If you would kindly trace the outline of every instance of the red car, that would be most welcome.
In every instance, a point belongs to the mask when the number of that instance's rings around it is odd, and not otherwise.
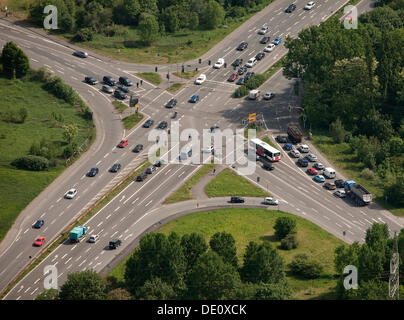
[[[127,139],[123,139],[118,145],[118,147],[123,148],[127,146],[128,144],[128,140]]]
[[[43,245],[46,239],[45,237],[38,237],[34,242],[34,246],[39,246],[39,247]]]
[[[309,168],[308,170],[307,168],[307,173],[309,173],[311,175],[317,175],[318,173],[316,169],[314,168]]]
[[[238,74],[237,73],[233,73],[228,79],[229,82],[233,82],[238,78]]]

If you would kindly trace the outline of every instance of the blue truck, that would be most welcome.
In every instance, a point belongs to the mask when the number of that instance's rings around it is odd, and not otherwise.
[[[344,187],[347,197],[352,199],[357,205],[364,206],[370,204],[372,200],[372,194],[368,191],[362,186],[358,184],[356,184],[356,182],[352,180],[349,180],[345,182]]]
[[[79,226],[74,228],[70,231],[69,236],[70,242],[76,243],[83,239],[87,232],[88,228],[88,227],[83,226]]]

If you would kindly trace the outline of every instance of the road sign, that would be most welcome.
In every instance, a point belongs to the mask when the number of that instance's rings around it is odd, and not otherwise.
[[[137,103],[135,106],[135,109],[138,109],[139,107],[139,105]]]
[[[249,123],[256,122],[256,113],[251,113],[253,114],[249,114]]]

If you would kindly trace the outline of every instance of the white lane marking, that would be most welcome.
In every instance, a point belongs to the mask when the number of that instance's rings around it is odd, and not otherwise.
[[[330,218],[324,215],[323,216],[325,219],[330,220]]]
[[[22,252],[18,254],[16,258],[17,259],[21,256],[23,252]]]
[[[120,206],[119,206],[113,211],[115,212],[120,209]]]
[[[77,266],[81,267],[81,265],[82,265],[88,260],[86,259],[84,260]]]
[[[36,284],[39,280],[40,282],[40,278],[39,278],[33,283]]]
[[[103,221],[102,221],[97,225],[98,228],[101,224],[102,226]]]
[[[152,200],[151,200],[144,206],[146,207],[154,201]]]
[[[109,214],[106,218],[107,221],[111,216],[111,214]]]
[[[343,227],[339,224],[337,222],[336,225],[340,227],[341,228]]]
[[[67,253],[63,255],[61,259],[64,259],[67,255]]]
[[[75,245],[71,248],[71,251],[76,248],[77,244]]]
[[[63,272],[59,274],[58,278],[60,278],[63,274],[65,272]]]
[[[29,287],[23,292],[26,293],[27,293],[31,287]]]
[[[110,154],[108,153],[104,155],[104,159]]]
[[[79,258],[83,257],[81,255],[74,261],[77,262],[79,260],[81,259]]]
[[[29,231],[29,228],[25,230],[24,233],[24,234]]]

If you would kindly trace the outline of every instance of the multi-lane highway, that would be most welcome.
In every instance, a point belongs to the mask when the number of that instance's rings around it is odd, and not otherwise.
[[[111,104],[112,98],[100,90],[101,84],[90,86],[83,83],[84,76],[92,76],[100,81],[104,75],[111,75],[116,79],[123,74],[137,82],[136,72],[154,71],[154,66],[138,65],[115,61],[92,54],[86,59],[72,57],[73,47],[33,29],[21,27],[3,18],[0,22],[0,45],[10,41],[16,42],[28,54],[32,68],[46,67],[54,74],[59,76],[79,93],[92,109],[97,129],[97,138],[91,149],[68,169],[23,211],[10,231],[0,245],[0,288],[4,288],[42,249],[32,247],[33,240],[40,235],[46,237],[48,244],[71,222],[145,159],[148,148],[139,155],[130,151],[138,142],[149,147],[153,142],[147,141],[150,130],[138,126],[126,133],[120,121],[121,115],[114,110]],[[163,120],[170,122],[172,112],[177,110],[180,129],[193,128],[201,131],[214,125],[234,129],[242,127],[241,123],[252,111],[264,115],[265,124],[273,135],[283,132],[296,113],[289,111],[288,106],[298,104],[292,90],[294,81],[288,81],[279,72],[263,86],[262,91],[269,90],[276,93],[276,98],[270,102],[235,99],[231,97],[237,85],[226,81],[234,69],[229,65],[237,58],[243,58],[244,62],[264,49],[265,45],[258,43],[262,36],[256,32],[264,25],[268,26],[271,39],[280,35],[284,41],[287,35],[295,37],[301,29],[318,24],[326,19],[347,1],[316,1],[316,7],[310,11],[303,11],[305,1],[295,1],[297,8],[291,15],[283,12],[290,2],[277,0],[241,26],[203,56],[203,62],[200,66],[195,60],[184,63],[196,67],[207,76],[207,80],[198,87],[191,80],[178,92],[173,95],[161,87],[157,87],[144,80],[142,87],[131,90],[140,97],[141,110],[145,115],[145,120],[152,118],[156,125]],[[49,264],[57,265],[61,285],[69,272],[92,268],[99,271],[113,259],[117,253],[150,226],[149,222],[159,221],[161,204],[168,195],[197,170],[199,166],[167,163],[143,182],[132,182],[88,222],[91,234],[99,234],[100,238],[96,244],[82,243],[71,245],[66,243],[60,246],[29,274],[7,295],[6,299],[33,299],[43,288],[43,266]],[[365,229],[374,221],[388,223],[391,231],[398,230],[403,223],[375,204],[366,208],[354,208],[349,202],[337,199],[315,183],[284,154],[282,162],[270,173],[258,168],[255,173],[247,178],[257,184],[257,175],[261,177],[259,184],[281,200],[281,209],[301,215],[349,242],[356,240],[363,241]],[[251,69],[257,73],[264,71],[286,52],[282,42]],[[111,238],[123,239],[123,246],[116,251],[103,250]],[[214,69],[206,64],[209,59],[214,64],[218,58],[224,58],[228,68]],[[79,194],[72,200],[63,199],[63,195],[69,188],[76,188]],[[107,171],[116,161],[122,164],[122,170],[117,175]],[[179,102],[174,109],[165,109],[164,104],[174,96]],[[86,177],[87,171],[96,165],[101,171],[95,178]],[[45,226],[38,230],[32,229],[32,224],[39,218],[45,219]],[[115,148],[122,137],[129,139],[129,146],[123,149]],[[201,100],[194,105],[187,101],[195,93],[199,93]],[[243,51],[234,50],[242,40],[248,42],[248,48]],[[159,66],[159,72],[176,71],[176,66]],[[329,163],[322,156],[318,155],[323,164]],[[342,237],[342,231],[346,231],[346,236]],[[224,199],[216,199],[215,204]]]

